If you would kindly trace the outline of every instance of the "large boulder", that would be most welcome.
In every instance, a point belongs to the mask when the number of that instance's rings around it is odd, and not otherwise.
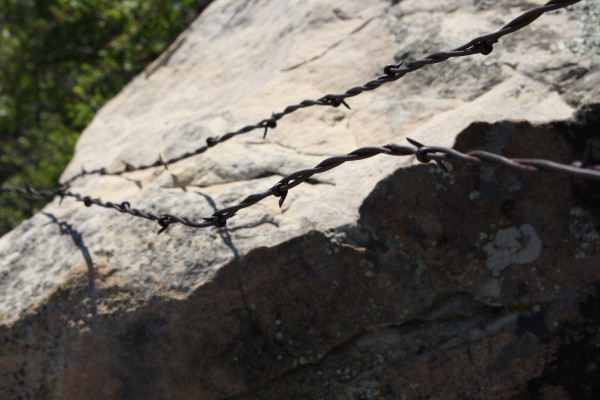
[[[381,156],[337,167],[290,191],[282,208],[274,197],[239,212],[223,229],[195,229],[175,224],[158,237],[156,223],[65,198],[58,199],[0,240],[0,398],[98,399],[129,398],[269,399],[274,398],[406,399],[419,398],[592,398],[600,395],[600,291],[600,187],[597,182],[555,175],[457,164],[447,173],[433,164],[419,164],[411,157]],[[235,137],[197,156],[170,165],[116,176],[89,175],[72,182],[72,191],[156,213],[172,213],[198,220],[266,189],[294,170],[311,167],[328,156],[412,138],[430,145],[452,146],[461,151],[483,149],[511,157],[598,163],[598,133],[600,129],[600,6],[588,0],[543,16],[527,27],[500,40],[491,54],[459,58],[432,65],[348,101],[352,109],[316,106],[287,115],[264,139],[262,129]],[[205,145],[206,139],[255,123],[304,99],[314,99],[378,78],[384,65],[454,48],[481,34],[491,32],[534,5],[529,2],[301,0],[218,0],[154,63],[99,112],[79,140],[74,158],[62,176],[66,181],[84,169],[120,170],[125,162],[135,165],[171,158]]]

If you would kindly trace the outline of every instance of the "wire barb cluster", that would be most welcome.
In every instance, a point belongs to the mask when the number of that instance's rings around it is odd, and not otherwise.
[[[480,54],[487,55],[493,51],[493,45],[502,37],[523,28],[531,23],[543,14],[579,2],[580,0],[564,1],[552,0],[544,5],[528,11],[513,20],[496,32],[477,37],[465,44],[451,51],[434,53],[422,59],[408,62],[388,65],[383,68],[383,75],[360,86],[353,87],[340,94],[328,94],[316,100],[305,100],[297,104],[287,106],[284,110],[255,124],[246,126],[236,131],[206,139],[206,144],[194,150],[166,160],[159,156],[155,162],[135,166],[126,162],[121,170],[109,171],[105,167],[88,171],[84,170],[65,181],[55,190],[38,190],[29,185],[25,188],[0,187],[0,193],[11,193],[32,199],[60,197],[61,201],[66,197],[75,199],[87,206],[98,206],[152,221],[160,225],[159,235],[172,225],[179,224],[194,228],[225,227],[228,220],[241,210],[249,207],[271,196],[279,198],[279,206],[282,206],[289,191],[315,175],[328,171],[347,162],[362,160],[378,155],[399,156],[415,156],[419,162],[426,163],[433,161],[437,163],[439,167],[448,172],[444,162],[464,162],[474,164],[491,164],[528,171],[554,172],[582,178],[600,180],[600,166],[589,168],[579,168],[542,159],[513,159],[481,150],[462,153],[454,149],[438,146],[426,146],[416,141],[408,139],[412,146],[393,144],[377,147],[362,147],[346,155],[327,158],[314,167],[297,171],[283,178],[266,191],[249,195],[236,205],[217,210],[210,216],[199,221],[188,217],[171,214],[157,214],[132,207],[128,201],[116,203],[72,192],[69,187],[75,180],[88,175],[121,175],[128,172],[168,166],[180,161],[203,153],[209,149],[234,137],[259,129],[264,129],[263,137],[267,135],[268,129],[275,129],[279,120],[300,109],[315,106],[350,107],[345,100],[365,92],[374,90],[387,83],[393,82],[427,65],[441,62],[451,58]]]
[[[353,87],[340,94],[327,94],[316,100],[304,100],[297,104],[289,105],[282,111],[274,113],[269,117],[257,123],[248,125],[236,131],[228,132],[220,136],[208,137],[204,145],[193,150],[165,160],[159,155],[157,160],[147,164],[133,165],[123,161],[124,168],[109,172],[106,167],[87,171],[83,170],[62,183],[70,184],[78,179],[88,175],[121,175],[129,172],[167,166],[203,153],[209,149],[234,137],[248,133],[257,129],[264,129],[263,138],[267,135],[268,129],[275,129],[279,120],[301,109],[316,106],[330,106],[336,108],[343,105],[350,110],[347,99],[378,88],[382,85],[396,81],[406,75],[422,68],[427,65],[441,62],[451,58],[467,56],[478,54],[489,55],[493,50],[493,46],[500,38],[523,28],[530,24],[545,13],[577,3],[582,0],[551,0],[544,5],[530,10],[509,22],[498,31],[477,37],[465,44],[450,51],[433,53],[422,59],[411,61],[407,63],[402,62],[395,64],[386,65],[383,69],[383,75],[360,86]]]

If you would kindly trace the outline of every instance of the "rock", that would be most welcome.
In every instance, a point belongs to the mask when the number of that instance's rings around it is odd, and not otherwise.
[[[1,299],[0,398],[227,398],[231,399],[308,398],[393,399],[405,398],[592,398],[599,392],[598,311],[600,251],[598,183],[556,175],[456,164],[448,174],[432,164],[415,165],[413,158],[377,157],[336,168],[290,191],[282,210],[272,198],[239,212],[223,230],[173,226],[157,237],[157,224],[67,199],[55,202],[0,240]],[[532,25],[501,40],[490,55],[466,57],[428,66],[382,88],[348,99],[352,109],[314,107],[289,115],[263,139],[261,130],[237,137],[177,164],[120,176],[89,176],[74,182],[71,190],[158,213],[173,213],[199,220],[256,192],[265,191],[286,174],[360,147],[404,142],[406,136],[430,145],[453,146],[460,151],[483,149],[515,158],[544,158],[568,164],[581,159],[589,165],[600,163],[594,145],[599,128],[600,100],[595,77],[600,73],[597,22],[600,6],[585,1],[537,19]],[[263,119],[295,102],[341,91],[380,76],[383,65],[457,47],[480,34],[494,31],[530,6],[487,1],[463,2],[374,1],[243,1],[218,1],[212,4],[177,42],[103,109],[80,138],[74,158],[62,177],[66,180],[84,168],[122,169],[122,161],[137,164],[172,157],[202,146],[207,139]]]

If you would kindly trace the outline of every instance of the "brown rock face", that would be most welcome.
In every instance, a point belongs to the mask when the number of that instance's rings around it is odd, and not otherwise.
[[[448,174],[432,163],[415,165],[407,158],[383,157],[335,169],[291,191],[282,210],[267,201],[238,214],[224,230],[192,230],[176,225],[157,238],[155,225],[74,202],[54,203],[0,240],[0,399],[38,399],[591,399],[600,398],[600,183],[594,181],[487,166],[453,164]],[[271,186],[280,176],[357,147],[404,141],[405,135],[432,145],[452,145],[460,151],[482,149],[514,158],[542,158],[564,163],[599,164],[600,100],[596,79],[599,72],[598,5],[585,1],[572,8],[539,18],[525,35],[503,39],[487,58],[466,58],[422,70],[395,85],[351,99],[352,110],[318,108],[289,117],[263,141],[259,135],[236,138],[202,155],[163,169],[116,177],[91,177],[75,182],[72,190],[161,212],[181,211],[198,218]],[[526,6],[488,1],[462,2],[376,1],[321,0],[308,1],[216,1],[169,53],[102,110],[81,139],[67,177],[82,167],[115,166],[193,149],[211,136],[254,122],[298,98],[314,97],[376,77],[385,63],[450,48],[500,26]]]
[[[110,273],[97,266],[94,271],[77,274],[40,308],[10,327],[2,328],[3,345],[0,360],[6,398],[230,398],[234,399],[309,398],[395,399],[402,398],[595,398],[599,391],[600,255],[598,183],[491,167],[455,166],[450,175],[429,164],[399,170],[379,183],[362,205],[358,225],[322,232],[313,232],[271,248],[259,248],[221,268],[217,275],[183,301],[157,299],[130,312],[120,293],[110,289]],[[492,149],[513,158],[528,155],[563,162],[584,157],[586,139],[600,129],[598,106],[584,108],[578,121],[533,126],[526,122],[475,123],[457,137],[457,150]],[[99,298],[115,299],[111,314],[95,315]],[[238,255],[229,233],[220,233],[220,239]],[[62,226],[74,240],[78,237],[74,227]]]

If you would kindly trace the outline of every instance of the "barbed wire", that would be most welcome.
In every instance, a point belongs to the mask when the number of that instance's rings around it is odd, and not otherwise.
[[[439,146],[426,146],[412,139],[407,139],[413,146],[390,144],[379,147],[362,147],[345,155],[327,158],[314,167],[296,171],[279,180],[276,184],[265,191],[249,195],[236,205],[217,210],[210,216],[198,221],[188,217],[171,214],[157,214],[132,207],[128,201],[116,203],[84,195],[70,191],[67,186],[48,191],[38,190],[30,186],[24,188],[0,187],[0,193],[13,193],[36,199],[59,197],[69,197],[84,203],[88,207],[93,205],[111,209],[137,217],[157,222],[160,226],[159,234],[174,224],[181,224],[192,228],[225,227],[228,220],[234,216],[241,210],[249,207],[271,196],[279,198],[279,207],[283,205],[289,190],[305,182],[314,175],[326,172],[347,162],[357,161],[379,155],[400,156],[415,156],[420,163],[435,161],[443,170],[448,171],[442,162],[465,162],[471,164],[487,164],[534,172],[553,172],[588,179],[600,180],[600,165],[587,168],[576,167],[543,159],[510,158],[481,150],[477,150],[464,153],[451,148]]]
[[[328,94],[316,100],[305,100],[297,104],[288,106],[281,112],[272,114],[272,117],[229,133],[207,139],[206,145],[173,158],[164,160],[159,156],[158,160],[150,164],[136,166],[126,163],[124,169],[110,172],[103,168],[88,171],[84,170],[62,183],[56,190],[39,190],[29,185],[25,188],[0,187],[0,193],[12,193],[31,199],[61,197],[61,201],[67,197],[83,203],[88,207],[94,205],[156,222],[160,225],[159,235],[173,224],[181,224],[192,228],[225,227],[228,220],[234,216],[241,210],[249,207],[271,196],[279,198],[279,206],[282,206],[289,191],[315,175],[325,172],[347,162],[361,160],[378,155],[403,156],[415,156],[418,161],[424,163],[434,161],[444,170],[448,172],[443,162],[464,162],[474,164],[490,164],[527,171],[554,172],[582,178],[600,180],[600,166],[584,168],[557,163],[549,160],[537,159],[508,158],[500,155],[480,150],[463,153],[451,148],[436,146],[425,146],[418,142],[408,139],[413,146],[391,144],[379,147],[362,147],[346,155],[327,158],[314,167],[297,171],[281,179],[266,191],[249,195],[236,205],[216,210],[211,216],[196,220],[192,218],[167,213],[159,214],[132,207],[128,201],[116,203],[84,195],[70,190],[70,184],[77,179],[87,175],[120,175],[129,172],[169,165],[201,153],[236,136],[258,129],[263,127],[265,136],[269,128],[274,129],[280,119],[300,109],[318,105],[338,107],[343,105],[349,108],[346,99],[376,89],[382,85],[396,80],[427,65],[441,62],[450,58],[478,54],[488,55],[493,49],[493,45],[502,37],[523,28],[545,13],[579,2],[581,0],[569,1],[552,0],[544,5],[530,10],[514,19],[496,32],[478,37],[452,51],[434,53],[421,60],[388,65],[384,69],[384,75],[361,86],[354,87],[340,94]]]
[[[544,5],[532,9],[522,14],[505,25],[498,31],[477,37],[465,44],[450,51],[433,53],[422,59],[411,61],[407,63],[391,64],[383,67],[383,75],[362,85],[351,88],[342,93],[336,94],[328,94],[316,100],[304,100],[299,103],[287,106],[283,111],[274,113],[270,118],[266,118],[255,124],[248,125],[236,131],[229,132],[219,136],[210,137],[206,139],[206,144],[193,150],[165,160],[160,155],[156,161],[135,166],[123,160],[124,168],[119,170],[111,171],[104,167],[87,171],[83,168],[81,172],[62,182],[63,185],[68,185],[80,178],[90,175],[103,175],[118,176],[130,172],[160,167],[164,167],[206,152],[207,150],[236,136],[251,132],[257,129],[264,129],[263,138],[269,129],[277,128],[277,122],[286,116],[300,109],[316,106],[327,106],[338,107],[342,104],[349,109],[346,99],[356,96],[365,92],[374,90],[385,84],[396,81],[407,74],[418,70],[427,65],[441,62],[451,58],[467,56],[478,54],[489,55],[493,50],[493,45],[502,37],[521,29],[530,24],[545,13],[559,9],[576,3],[582,0],[551,0]]]

